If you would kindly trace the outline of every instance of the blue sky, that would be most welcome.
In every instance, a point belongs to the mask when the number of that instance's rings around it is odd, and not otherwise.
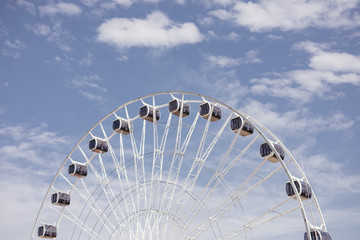
[[[111,0],[47,1],[5,0],[0,2],[0,183],[1,233],[7,239],[26,239],[30,234],[34,219],[46,190],[57,169],[75,144],[96,122],[118,106],[138,97],[159,91],[180,90],[200,93],[218,99],[253,116],[278,136],[301,163],[316,192],[330,232],[334,239],[356,239],[360,233],[360,183],[358,147],[360,128],[360,98],[360,0],[278,0],[264,1],[208,0],[193,1],[189,0]]]

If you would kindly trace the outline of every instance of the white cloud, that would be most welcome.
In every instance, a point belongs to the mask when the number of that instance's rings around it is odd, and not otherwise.
[[[189,22],[180,24],[172,21],[162,12],[157,11],[150,14],[144,19],[139,19],[133,18],[129,19],[125,18],[113,18],[104,22],[104,23],[99,26],[97,40],[119,48],[141,47],[162,48],[168,48],[184,44],[194,44],[204,40],[202,35],[194,24]]]
[[[0,136],[6,138],[8,140],[6,142],[2,141],[2,146],[1,144],[0,150],[3,154],[2,153],[2,158],[7,161],[12,160],[18,160],[20,159],[32,162],[38,164],[43,160],[39,153],[44,152],[44,149],[49,148],[55,148],[61,145],[65,145],[67,142],[66,138],[62,136],[55,132],[51,132],[46,130],[47,126],[46,124],[42,124],[36,127],[31,127],[23,125],[7,126],[2,126],[0,129]]]
[[[241,37],[238,33],[234,32],[231,32],[227,35],[219,35],[217,34],[213,31],[208,31],[207,36],[207,38],[211,38],[218,39],[222,40],[233,41],[235,42],[240,40],[241,38]]]
[[[222,68],[231,67],[236,66],[240,64],[240,59],[236,58],[232,58],[224,56],[216,56],[212,55],[208,54],[210,55],[206,55],[206,60],[207,60],[214,65],[218,66]]]
[[[327,157],[323,155],[316,155],[314,156],[309,156],[306,160],[305,164],[306,174],[309,179],[316,184],[316,188],[321,190],[320,194],[329,198],[335,198],[339,197],[339,195],[343,196],[348,194],[349,195],[356,193],[360,193],[360,185],[359,187],[360,175],[351,175],[347,174],[342,163],[332,161]]]
[[[230,9],[220,9],[210,12],[210,14],[217,17],[222,20],[231,21],[236,25],[246,27],[255,32],[259,32],[270,31],[274,29],[278,29],[285,31],[296,29],[304,29],[310,27],[332,28],[360,26],[359,15],[355,12],[358,2],[357,0],[336,0],[332,1],[320,0],[278,0],[270,1],[262,0],[258,2],[238,2]]]
[[[17,0],[17,2],[16,2],[18,6],[23,7],[26,11],[32,15],[35,15],[36,13],[36,9],[34,4],[30,2],[23,0]]]
[[[79,64],[82,66],[86,66],[88,67],[92,65],[92,63],[93,55],[89,52],[88,51],[87,57],[84,58],[80,60]]]
[[[255,50],[251,50],[247,52],[246,55],[245,59],[245,63],[260,63],[263,61],[258,57],[259,51]]]
[[[3,44],[4,46],[1,50],[2,55],[11,57],[15,59],[20,57],[21,53],[20,51],[27,47],[26,46],[21,40],[15,39],[14,41],[10,41],[8,38]]]
[[[39,6],[40,15],[43,16],[47,15],[49,16],[53,16],[57,14],[62,14],[70,16],[78,15],[82,13],[82,11],[80,7],[72,3],[67,3],[61,2],[55,5],[53,4],[43,5],[45,6]]]
[[[4,42],[4,45],[10,48],[17,49],[22,49],[26,47],[26,45],[21,41],[17,39],[13,41],[13,42],[8,39]]]
[[[46,36],[51,32],[51,28],[47,25],[43,24],[36,23],[38,24],[26,24],[25,27],[29,30],[33,32],[35,34],[39,36]]]
[[[60,50],[67,52],[71,52],[73,50],[72,49],[69,45],[70,42],[76,39],[75,38],[75,37],[65,29],[63,29],[61,22],[55,22],[52,27],[52,30],[50,34],[49,33],[46,39],[50,42],[54,42]]]
[[[302,135],[310,133],[312,134],[323,131],[336,131],[348,129],[354,125],[354,121],[349,119],[341,113],[337,112],[329,114],[329,116],[315,116],[306,108],[301,108],[282,112],[278,111],[276,104],[268,103],[264,104],[258,101],[250,99],[243,103],[241,111],[251,116],[272,131],[286,135]]]
[[[79,90],[78,93],[82,96],[83,96],[88,99],[91,100],[100,102],[104,101],[103,97],[99,95],[86,91],[82,90]]]
[[[359,56],[355,56],[348,53],[326,52],[322,52],[310,58],[310,63],[309,65],[311,68],[323,71],[345,72],[349,72],[360,73],[360,58]]]
[[[250,81],[253,85],[250,90],[255,94],[267,95],[289,99],[301,103],[305,103],[311,101],[314,96],[320,97],[324,99],[330,99],[337,98],[342,95],[342,92],[333,92],[334,87],[341,84],[348,84],[356,86],[360,86],[360,57],[347,53],[341,53],[325,51],[323,50],[330,47],[328,44],[318,44],[310,42],[302,42],[294,45],[294,49],[299,50],[304,50],[311,54],[308,69],[290,71],[283,73],[273,73],[271,78],[267,77],[268,78],[253,79]]]
[[[106,92],[107,90],[105,87],[101,86],[102,82],[102,80],[98,75],[94,74],[95,75],[85,76],[75,76],[72,80],[67,82],[69,86],[74,88],[77,89],[78,94],[91,100],[100,101],[100,102],[104,101],[104,98],[100,95]]]

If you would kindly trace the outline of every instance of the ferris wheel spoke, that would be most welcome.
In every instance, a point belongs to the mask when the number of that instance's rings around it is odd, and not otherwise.
[[[173,206],[176,187],[180,173],[181,168],[183,160],[185,154],[190,141],[192,137],[200,115],[198,111],[195,117],[191,126],[187,134],[183,143],[181,145],[182,122],[182,118],[179,118],[179,123],[177,131],[177,137],[176,141],[179,141],[175,144],[175,148],[172,160],[167,179],[160,209],[164,209],[168,213]],[[165,236],[168,227],[168,216],[166,216],[165,223],[163,229],[163,235]],[[175,184],[169,185],[170,182]]]
[[[93,237],[96,239],[103,239],[102,237],[94,232],[91,227],[88,226],[77,217],[71,210],[67,209],[67,211],[69,214],[70,215],[63,214],[64,218],[65,218],[71,222],[88,235],[90,238]],[[49,207],[53,209],[52,210],[59,213],[60,214],[61,212],[57,209],[51,206]]]
[[[211,152],[221,135],[228,124],[232,116],[232,114],[230,114],[230,115],[224,123],[204,153],[203,154],[203,149],[205,144],[206,136],[207,135],[210,121],[210,119],[209,118],[200,144],[198,150],[198,152],[192,166],[184,183],[184,188],[187,190],[192,191],[193,188],[198,178],[204,164]],[[179,200],[180,201],[179,208],[175,211],[177,212],[181,210],[182,202],[186,201],[186,196],[183,195]]]
[[[258,138],[260,134],[253,138],[253,140],[227,165],[226,165],[229,155],[232,150],[235,143],[239,135],[236,134],[218,167],[204,188],[199,197],[200,201],[199,203],[195,203],[190,207],[186,216],[190,216],[190,219],[187,220],[187,222],[191,222],[193,218],[195,218],[202,208],[207,202],[220,184],[223,186],[228,194],[231,194],[231,190],[228,188],[228,184],[223,184],[224,178],[231,169],[242,157],[248,150]]]
[[[89,208],[97,217],[100,222],[105,226],[109,226],[114,228],[114,227],[111,221],[105,216],[104,215],[104,210],[101,209],[98,205],[94,197],[90,192],[86,185],[82,179],[80,179],[80,181],[86,194],[86,196],[77,186],[77,184],[72,184],[68,178],[61,173],[58,174],[71,186],[72,190],[76,192],[84,201]]]
[[[101,177],[90,161],[89,164],[88,164],[94,173],[98,180],[107,202],[111,209],[114,215],[117,222],[119,223],[120,221],[120,219],[117,213],[117,210],[121,213],[124,218],[124,214],[121,209],[118,203],[117,202],[116,197],[113,191],[112,190],[111,186],[109,183],[107,178],[103,179]],[[113,203],[114,199],[116,203],[115,204]],[[108,191],[107,189],[108,187]]]
[[[275,212],[270,210],[262,215],[261,214],[261,218],[272,213],[275,216],[271,216],[267,218],[261,220],[260,216],[256,218],[252,220],[246,224],[238,228],[223,236],[223,240],[233,239],[233,238],[237,237],[242,234],[246,233],[247,231],[255,229],[255,228],[267,223],[276,219],[284,216],[290,213],[300,209],[302,207],[299,205],[297,206],[292,208],[281,212]],[[305,206],[309,205],[314,201],[312,201],[305,204],[303,205]]]
[[[238,202],[266,181],[277,172],[283,168],[281,166],[277,168],[259,181],[252,185],[245,191],[243,190],[249,181],[254,177],[256,173],[267,160],[263,160],[263,161],[255,170],[240,186],[233,194],[233,195],[228,198],[219,208],[212,213],[210,217],[204,221],[192,230],[189,236],[191,235],[190,239],[194,237],[198,236],[216,222],[227,212],[234,206],[236,201]],[[186,224],[189,225],[188,221]]]

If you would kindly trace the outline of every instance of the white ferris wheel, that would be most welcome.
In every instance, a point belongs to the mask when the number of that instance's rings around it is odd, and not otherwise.
[[[260,123],[253,118],[213,98],[187,92],[162,92],[138,98],[119,107],[110,113],[92,127],[81,139],[66,158],[57,172],[46,193],[35,221],[30,239],[92,239],[107,240],[124,239],[128,240],[255,239],[290,239],[331,240],[318,201],[304,173],[295,159],[282,142]]]

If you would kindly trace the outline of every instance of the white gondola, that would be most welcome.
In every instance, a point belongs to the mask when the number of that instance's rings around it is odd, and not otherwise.
[[[55,205],[63,206],[67,206],[70,205],[70,195],[66,193],[57,192],[53,194],[52,193],[51,199],[51,203]]]
[[[213,122],[221,119],[221,109],[213,104],[208,102],[204,102],[206,103],[201,104],[199,108],[199,112],[200,116],[206,119],[208,119],[210,116],[210,121],[212,121]],[[210,115],[211,113],[211,117]]]
[[[124,119],[120,118],[117,118],[117,119],[113,121],[112,127],[115,132],[125,135],[128,135],[130,132],[130,125],[128,121]]]
[[[156,121],[155,122],[160,120],[160,111],[155,106],[155,110],[154,112],[154,107],[153,107],[149,105],[145,105],[141,107],[139,111],[139,116],[143,119],[152,122]],[[155,116],[154,113],[155,112]]]
[[[269,161],[274,163],[279,161],[275,153],[275,151],[273,151],[274,148],[282,160],[284,159],[284,151],[282,147],[278,144],[271,142],[272,147],[267,143],[263,143],[260,147],[260,153],[261,157]]]
[[[68,168],[68,171],[69,175],[77,177],[86,177],[88,172],[87,166],[85,164],[79,163],[73,162],[75,163],[70,164]]]
[[[299,179],[294,179],[294,183],[299,194],[301,199],[303,200],[310,199],[312,196],[312,190],[309,184]],[[286,192],[289,197],[296,198],[295,192],[292,186],[290,181],[288,181],[285,186]]]
[[[309,239],[308,236],[307,232],[305,232],[304,236],[304,240],[327,240],[332,240],[332,239],[329,233],[324,231],[322,231],[318,229],[312,229],[311,228],[310,233],[311,238]]]
[[[106,153],[108,150],[108,145],[106,141],[98,138],[94,138],[89,141],[89,149],[94,152],[99,153]]]
[[[230,124],[231,130],[236,133],[241,135],[242,136],[247,136],[253,134],[254,130],[254,128],[251,124],[246,121],[245,122],[241,116],[237,116],[237,117],[231,119]]]
[[[175,99],[169,102],[169,112],[179,117],[180,116],[181,106],[182,108],[182,117],[185,117],[189,115],[190,113],[190,105],[178,99]]]
[[[48,225],[43,225],[38,228],[38,237],[43,238],[48,238],[52,239],[57,237],[57,230],[56,226]]]

